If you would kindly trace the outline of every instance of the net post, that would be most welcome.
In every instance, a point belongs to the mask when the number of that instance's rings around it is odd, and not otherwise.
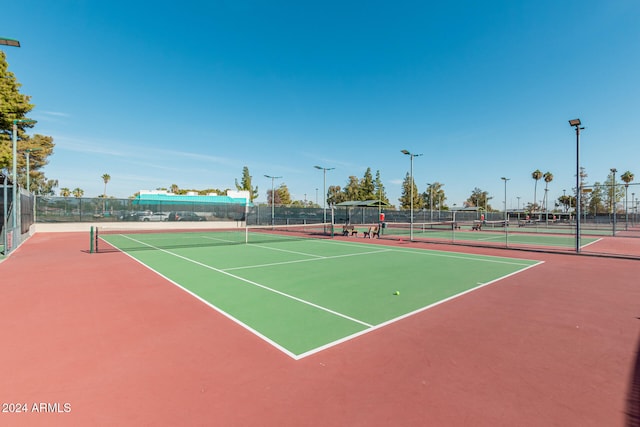
[[[99,238],[98,240],[99,234],[98,228],[96,225],[95,230],[95,250],[97,254],[98,250],[98,244]]]
[[[94,228],[92,225],[90,228],[90,253],[93,254],[94,252]]]

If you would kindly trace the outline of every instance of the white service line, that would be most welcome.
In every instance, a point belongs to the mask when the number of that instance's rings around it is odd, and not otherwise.
[[[390,249],[384,249],[380,250],[359,253],[331,256],[318,256],[317,258],[297,260],[279,262],[257,265],[253,265],[237,267],[233,267],[219,270],[223,271],[227,271],[247,269],[263,267],[267,267],[279,265],[283,265],[297,263],[323,260],[344,258],[349,257],[374,254],[386,252],[390,252]],[[273,249],[269,248],[265,247],[265,249]]]

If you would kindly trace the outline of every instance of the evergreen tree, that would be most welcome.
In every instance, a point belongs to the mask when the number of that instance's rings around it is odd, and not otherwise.
[[[472,193],[466,202],[467,206],[482,208],[484,211],[485,207],[487,211],[490,211],[491,209],[490,205],[488,205],[488,200],[490,199],[488,196],[488,192],[484,191],[477,187],[472,191]]]
[[[327,191],[327,205],[335,205],[342,202],[346,201],[345,193],[341,191],[341,186],[330,186]]]
[[[0,50],[0,168],[10,168],[13,163],[12,156],[13,144],[12,140],[14,120],[27,120],[27,114],[35,107],[30,102],[30,97],[19,92],[21,85],[17,80],[14,74],[8,70],[5,53]],[[36,194],[53,195],[53,188],[57,187],[57,180],[47,180],[44,174],[41,170],[48,162],[47,158],[53,153],[53,138],[37,134],[31,137],[26,134],[27,129],[33,128],[35,122],[16,122],[17,154],[16,164],[18,171],[18,183],[26,188],[26,159],[25,152],[29,152],[30,187]]]
[[[605,186],[605,195],[606,204],[608,208],[610,213],[617,211],[617,203],[624,198],[625,191],[624,187],[618,182],[614,183],[614,179],[613,172],[608,174],[606,181],[602,184]]]
[[[350,176],[347,185],[343,190],[345,199],[347,201],[353,201],[362,200],[360,197],[360,182],[356,176]]]
[[[595,182],[590,193],[588,201],[588,212],[595,215],[599,213],[603,213],[608,212],[604,205],[606,189],[604,187],[600,182]],[[572,198],[572,203],[575,207],[575,198]]]
[[[377,170],[374,184],[375,188],[374,193],[375,193],[374,198],[376,200],[380,200],[385,203],[389,204],[389,201],[385,192],[384,186],[381,179],[380,172],[381,171]]]
[[[367,168],[363,177],[361,181],[360,180],[359,199],[357,200],[377,200],[376,193],[376,188],[371,171],[371,167]]]
[[[411,196],[413,193],[413,210],[421,209],[423,205],[423,201],[422,196],[418,191],[417,187],[414,180],[413,181],[409,173],[407,173],[404,181],[402,187],[402,195],[399,199],[401,209],[411,209]]]
[[[258,197],[258,188],[256,185],[255,189],[252,185],[252,178],[250,174],[247,166],[243,166],[243,174],[239,185],[237,178],[235,181],[235,186],[238,191],[249,191],[250,202],[251,201]]]
[[[288,206],[292,204],[290,193],[285,183],[282,183],[276,191],[280,200],[280,204],[286,206]]]

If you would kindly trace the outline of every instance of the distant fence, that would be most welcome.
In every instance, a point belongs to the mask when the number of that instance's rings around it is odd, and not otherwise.
[[[245,205],[234,203],[207,203],[197,202],[180,204],[161,202],[139,204],[132,199],[56,197],[37,196],[36,201],[22,193],[22,233],[26,232],[32,222],[108,222],[141,220],[143,213],[153,213],[188,212],[197,214],[208,221],[246,221],[248,225],[291,224],[318,223],[331,221],[332,215],[331,209],[282,206],[272,206],[268,204]],[[336,224],[378,224],[380,212],[385,213],[385,222],[410,222],[412,213],[408,210],[391,210],[374,207],[334,207],[333,212],[333,219]],[[504,219],[504,212],[494,212],[438,210],[419,209],[413,211],[413,221],[419,223],[450,221],[471,222],[480,220],[499,221]],[[530,219],[540,222],[556,221],[573,222],[574,218],[565,213],[544,212],[532,214]],[[610,212],[596,215],[584,215],[580,218],[584,224],[611,224],[615,219]],[[637,224],[640,218],[636,210],[625,214],[619,212],[614,221],[621,226]],[[514,212],[510,211],[507,218],[513,223],[522,220],[528,219],[526,212]],[[8,194],[10,207],[11,191]],[[35,219],[33,205],[35,201]]]

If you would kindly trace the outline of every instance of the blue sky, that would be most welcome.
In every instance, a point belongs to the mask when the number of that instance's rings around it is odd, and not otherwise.
[[[400,150],[424,154],[414,160],[414,178],[421,192],[428,182],[443,182],[448,206],[461,205],[476,187],[489,192],[495,208],[503,208],[504,190],[503,176],[508,177],[507,204],[510,208],[533,200],[532,170],[552,171],[555,177],[549,188],[550,201],[575,185],[575,132],[566,122],[578,116],[586,127],[581,136],[581,163],[587,170],[589,182],[604,181],[610,168],[633,171],[640,182],[640,130],[637,124],[640,102],[640,3],[635,0],[605,1],[321,1],[113,1],[25,0],[11,4],[11,19],[4,19],[1,36],[20,40],[22,48],[6,48],[9,65],[36,107],[29,116],[39,121],[33,132],[52,136],[57,147],[44,172],[63,187],[84,189],[86,197],[103,194],[102,174],[109,173],[108,196],[127,197],[140,190],[177,185],[181,188],[232,188],[247,165],[264,202],[272,181],[263,175],[282,176],[294,199],[322,200],[323,174],[312,166],[335,167],[327,173],[327,185],[345,186],[350,175],[362,177],[367,167],[380,171],[390,201],[396,205],[411,161]],[[544,185],[539,182],[537,197],[540,201]]]

